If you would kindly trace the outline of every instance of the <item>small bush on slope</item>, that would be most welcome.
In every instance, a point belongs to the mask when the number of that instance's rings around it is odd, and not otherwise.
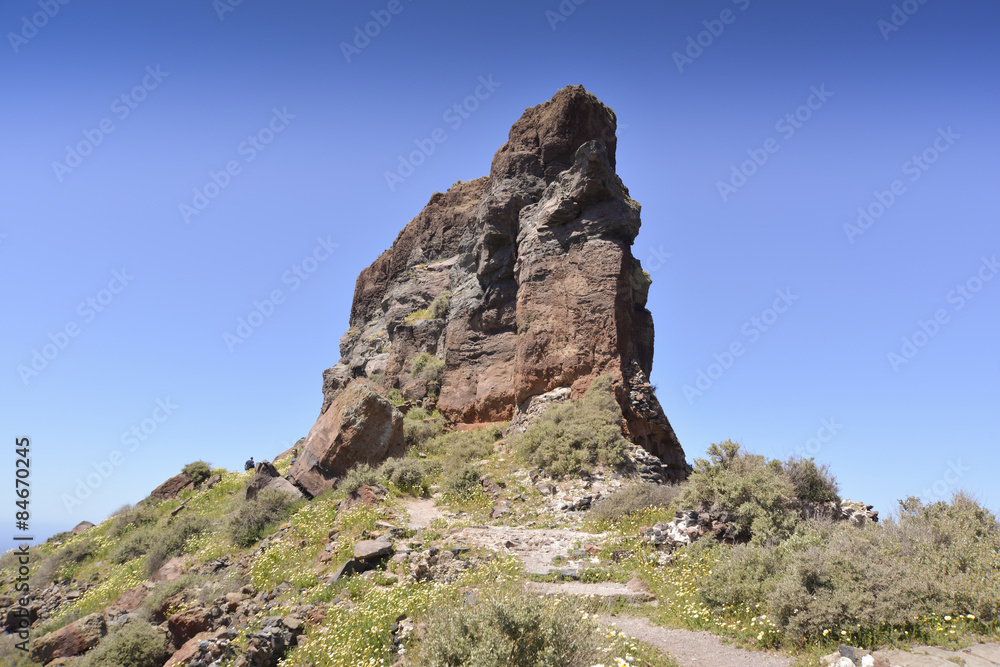
[[[639,513],[650,508],[668,508],[679,498],[682,488],[678,485],[664,485],[647,482],[635,482],[610,495],[603,498],[587,513],[587,521],[591,523],[608,525],[619,522],[628,517]]]
[[[233,542],[239,546],[246,547],[256,543],[269,532],[269,528],[287,516],[287,509],[294,501],[293,497],[286,492],[275,489],[266,489],[253,500],[241,502],[229,520],[228,527]]]
[[[207,462],[198,460],[185,465],[182,471],[190,477],[195,487],[200,486],[200,484],[209,478],[212,474],[210,466]]]
[[[421,447],[430,440],[444,433],[444,426],[442,418],[428,421],[422,419],[418,420],[410,414],[417,410],[413,409],[408,412],[406,421],[404,419],[404,441],[407,447]]]
[[[439,384],[442,377],[445,365],[444,361],[427,352],[422,352],[413,359],[411,369],[411,378],[424,378],[430,383],[435,383]]]
[[[111,538],[120,537],[133,526],[140,527],[156,523],[158,519],[156,508],[158,501],[154,499],[147,499],[135,505],[126,505],[122,507],[113,514],[114,521],[110,533]]]
[[[411,458],[389,458],[378,468],[378,476],[390,482],[403,491],[414,493],[424,493],[426,489],[426,475],[423,464],[417,459]]]
[[[185,515],[178,518],[164,530],[158,532],[156,539],[147,552],[147,572],[152,575],[169,559],[184,553],[185,544],[189,538],[202,533],[209,529],[209,523],[205,518],[195,515]]]
[[[779,544],[749,544],[736,547],[715,546],[710,554],[720,560],[699,584],[700,598],[717,613],[724,613],[727,608],[759,608],[791,642],[818,641],[831,634],[840,638],[843,630],[851,640],[869,645],[902,638],[932,641],[934,632],[948,632],[948,624],[961,617],[964,627],[974,622],[980,630],[996,629],[1000,603],[1000,531],[995,517],[965,495],[957,495],[952,502],[924,505],[913,498],[901,503],[901,518],[859,528],[846,523],[811,521],[801,523],[793,536]]]
[[[801,501],[839,500],[835,482],[826,469],[817,467],[812,460],[790,459],[787,464],[745,452],[737,443],[728,440],[719,444],[713,444],[707,449],[709,459],[696,459],[694,471],[686,482],[680,502],[686,507],[730,512],[739,537],[759,543],[784,539],[790,536],[801,519],[799,507]]]
[[[82,663],[82,667],[160,667],[170,656],[163,633],[147,622],[136,620],[132,620],[117,631],[104,638],[87,656]]]
[[[122,564],[144,555],[151,549],[154,543],[158,538],[158,532],[155,524],[146,524],[136,527],[122,536],[109,554],[109,558],[113,563]]]
[[[518,439],[518,451],[529,463],[543,468],[557,478],[582,471],[590,471],[598,463],[617,468],[626,463],[625,442],[621,429],[621,412],[613,393],[611,379],[603,375],[595,380],[583,398],[574,402],[551,406]]]
[[[73,570],[97,552],[99,545],[91,538],[85,536],[74,539],[70,538],[68,543],[42,561],[34,576],[37,581],[47,583],[59,580],[67,580],[72,577]]]
[[[352,493],[362,486],[367,485],[375,485],[380,481],[381,475],[367,463],[361,463],[356,465],[349,470],[337,481],[337,490],[348,494]]]
[[[426,636],[417,647],[415,665],[422,666],[505,667],[571,667],[591,665],[597,650],[597,632],[594,625],[581,618],[577,604],[532,595],[513,587],[507,587],[497,590],[479,590],[472,602],[455,605],[438,605],[428,616]]]

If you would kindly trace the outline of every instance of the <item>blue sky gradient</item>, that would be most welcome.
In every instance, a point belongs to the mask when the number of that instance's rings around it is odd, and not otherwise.
[[[582,84],[618,113],[618,173],[642,207],[643,227],[632,250],[654,278],[648,305],[657,326],[653,383],[690,460],[728,437],[766,456],[811,455],[832,467],[846,497],[867,501],[886,514],[906,495],[939,500],[964,487],[998,510],[1000,360],[997,338],[1000,299],[997,166],[1000,5],[983,1],[707,2],[418,2],[78,2],[4,0],[0,5],[2,106],[0,265],[4,318],[0,383],[4,441],[31,437],[32,531],[39,539],[137,500],[193,459],[236,470],[248,456],[270,458],[307,433],[321,406],[321,371],[336,362],[357,278],[437,190],[489,173],[490,159],[522,112],[570,84]],[[13,454],[2,466],[0,543],[14,535]],[[444,137],[405,178],[386,178],[433,136]],[[235,345],[240,317],[260,324]]]

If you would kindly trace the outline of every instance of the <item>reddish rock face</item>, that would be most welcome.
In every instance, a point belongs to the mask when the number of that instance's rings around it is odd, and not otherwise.
[[[104,610],[104,614],[110,617],[122,613],[131,613],[138,609],[149,593],[149,589],[144,585],[140,584],[124,593],[114,602]]]
[[[44,664],[48,663],[57,658],[71,657],[78,655],[95,646],[108,633],[102,613],[95,613],[84,617],[61,629],[43,636],[34,640],[31,645],[31,657],[32,661]]]
[[[357,281],[349,331],[341,340],[341,362],[324,373],[324,404],[314,434],[352,378],[377,377],[385,390],[396,388],[413,400],[437,393],[436,406],[454,426],[509,420],[529,398],[564,386],[577,399],[598,375],[610,375],[624,416],[627,436],[661,459],[674,479],[685,478],[688,468],[680,445],[649,384],[653,355],[653,322],[645,302],[651,281],[630,249],[640,227],[640,207],[615,173],[616,114],[579,85],[560,90],[551,101],[527,110],[510,131],[509,140],[495,154],[489,176],[434,194],[425,209],[401,232],[393,246],[362,272]],[[444,362],[438,380],[414,372],[414,360],[425,352]],[[436,298],[448,307],[431,308]]]
[[[200,607],[172,615],[167,622],[169,632],[173,643],[176,648],[180,648],[189,640],[197,635],[210,629],[212,617],[208,609]]]
[[[391,456],[400,456],[404,452],[402,415],[385,397],[379,387],[365,380],[356,380],[349,383],[334,399],[312,428],[303,445],[302,452],[290,470],[288,479],[313,497],[332,487],[336,479],[358,463],[376,464]]]
[[[150,493],[151,497],[162,499],[164,500],[174,498],[192,482],[190,476],[183,472],[165,481]]]

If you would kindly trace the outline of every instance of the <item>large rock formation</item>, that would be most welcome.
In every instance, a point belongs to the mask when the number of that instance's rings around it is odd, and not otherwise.
[[[566,386],[578,398],[598,375],[612,376],[629,438],[660,458],[674,479],[688,474],[683,451],[648,382],[653,358],[653,322],[645,303],[651,281],[629,249],[640,227],[640,207],[615,173],[616,119],[614,112],[578,85],[560,90],[552,100],[525,111],[493,158],[490,176],[455,185],[446,193],[434,193],[424,210],[405,227],[394,243],[357,280],[348,333],[341,339],[342,360],[324,373],[324,399],[320,422],[350,379],[366,377],[387,389],[400,388],[407,397],[429,397],[451,423],[464,424],[508,420],[533,397]],[[425,352],[444,363],[433,373],[413,373],[414,360]]]

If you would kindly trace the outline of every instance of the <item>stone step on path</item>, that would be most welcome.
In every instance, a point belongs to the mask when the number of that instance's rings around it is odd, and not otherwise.
[[[717,636],[705,631],[697,632],[686,630],[665,628],[654,625],[644,618],[628,616],[601,616],[598,620],[604,625],[618,629],[626,635],[662,650],[682,667],[792,667],[791,660],[778,654],[745,650],[725,643]]]
[[[528,581],[527,586],[528,590],[541,595],[571,595],[591,598],[614,603],[620,598],[629,603],[639,603],[651,601],[655,599],[649,592],[634,586],[614,582],[586,583],[572,581],[563,583],[539,582]]]

